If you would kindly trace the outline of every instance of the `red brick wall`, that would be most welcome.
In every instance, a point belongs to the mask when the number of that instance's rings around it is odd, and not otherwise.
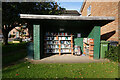
[[[91,6],[91,15],[89,16],[111,16],[115,17],[115,21],[112,22],[107,24],[106,25],[101,27],[101,35],[111,33],[112,31],[111,38],[110,36],[109,34],[110,39],[109,37],[107,40],[119,41],[118,40],[118,2],[87,2],[90,0],[87,0],[87,1],[84,7],[82,12],[82,16],[87,16],[87,9],[89,6],[90,4]]]
[[[119,1],[118,8],[118,14],[119,12],[118,19],[118,31],[119,41],[119,45],[120,43],[120,3]]]

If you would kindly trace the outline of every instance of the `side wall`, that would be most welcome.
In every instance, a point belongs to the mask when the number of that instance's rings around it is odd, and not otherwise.
[[[120,43],[120,3],[119,1],[118,8],[118,14],[119,12],[118,17],[118,31],[119,41],[119,45]]]

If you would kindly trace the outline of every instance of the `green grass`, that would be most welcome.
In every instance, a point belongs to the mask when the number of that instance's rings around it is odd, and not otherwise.
[[[77,63],[65,64],[66,63],[58,64],[60,63],[54,64],[56,63],[50,64],[46,63],[45,65],[45,63],[39,64],[31,64],[27,62],[23,62],[21,63],[20,63],[16,65],[4,68],[3,71],[3,78],[117,78],[118,76],[118,63],[114,62],[97,63],[81,63],[75,64]],[[27,68],[29,64],[30,68],[30,69]],[[20,74],[18,75],[15,74]]]

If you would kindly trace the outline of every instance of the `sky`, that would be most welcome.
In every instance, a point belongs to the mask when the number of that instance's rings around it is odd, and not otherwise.
[[[79,13],[83,2],[59,2],[61,7],[64,8],[66,8],[66,10],[77,10]]]

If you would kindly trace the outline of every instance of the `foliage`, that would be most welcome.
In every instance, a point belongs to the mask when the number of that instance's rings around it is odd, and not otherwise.
[[[20,19],[19,14],[45,14],[43,15],[48,14],[53,14],[51,15],[56,14],[60,14],[64,8],[61,8],[57,3],[53,2],[3,2],[2,5],[2,15],[3,17],[2,18],[3,24],[8,24],[6,25],[14,24],[16,22],[20,22],[24,21]]]
[[[64,8],[61,8],[57,3],[53,2],[3,2],[2,5],[2,28],[4,44],[8,44],[8,35],[9,31],[10,31],[15,27],[20,25],[18,24],[23,24],[27,22],[21,19],[20,18],[19,14],[45,14],[43,15],[48,14],[52,15],[50,14],[56,14],[54,15],[59,14],[61,14],[62,10],[64,10]],[[27,23],[29,23],[28,21]]]
[[[17,29],[15,29],[19,32],[19,36],[23,37],[22,38],[26,36],[25,34],[24,36],[24,31],[26,28],[22,26],[18,26],[20,27]],[[22,41],[22,39],[20,40],[16,40],[18,41]]]
[[[22,38],[15,38],[14,41],[18,41],[22,42]]]
[[[114,62],[110,62],[109,64],[109,62],[99,63],[72,63],[68,64],[62,63],[54,63],[50,64],[46,63],[36,64],[31,64],[27,62],[23,62],[21,63],[20,63],[16,65],[10,66],[12,67],[7,67],[3,69],[3,79],[6,78],[30,78],[28,79],[33,78],[37,78],[49,80],[49,79],[54,80],[58,79],[59,80],[59,78],[66,78],[63,80],[70,80],[70,79],[72,80],[76,78],[78,78],[78,80],[81,78],[115,78],[119,77],[117,76],[118,74],[118,64]],[[27,67],[30,66],[30,68]],[[81,79],[83,80],[85,79]],[[101,80],[103,79],[99,79]],[[19,75],[16,75],[17,74]]]
[[[16,36],[14,35],[10,35],[11,38],[14,38]]]
[[[119,62],[120,62],[119,56],[118,52],[120,51],[120,46],[116,47],[114,46],[110,46],[109,51],[108,50],[105,54],[105,58],[107,58],[112,61]]]

